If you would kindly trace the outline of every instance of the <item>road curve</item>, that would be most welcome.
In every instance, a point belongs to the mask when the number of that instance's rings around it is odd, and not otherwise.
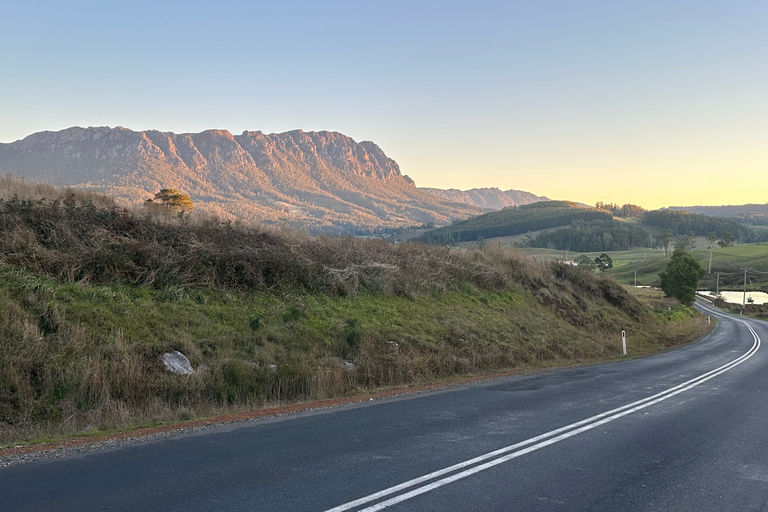
[[[340,408],[243,423],[118,448],[0,469],[0,511],[140,510],[189,511],[499,510],[542,511],[768,511],[768,330],[768,323],[727,315],[701,303],[698,307],[721,319],[715,331],[703,340],[681,349],[647,358],[487,381],[446,390]]]

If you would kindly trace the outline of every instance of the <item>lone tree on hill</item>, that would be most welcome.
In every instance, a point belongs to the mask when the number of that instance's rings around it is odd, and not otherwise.
[[[672,297],[678,299],[683,305],[692,305],[697,287],[699,279],[704,276],[705,272],[701,267],[694,257],[684,250],[678,249],[673,252],[670,262],[664,271],[660,275],[661,283],[661,287],[667,297]]]
[[[695,235],[682,235],[677,237],[675,241],[675,248],[684,250],[689,251],[695,248]]]
[[[595,258],[594,262],[599,270],[603,272],[609,269],[613,268],[612,259],[606,253],[602,253],[602,254]]]
[[[712,263],[713,245],[717,240],[717,234],[713,231],[707,233],[706,238],[708,243],[709,255],[709,263],[707,273],[711,273]]]
[[[581,254],[576,261],[579,267],[586,268],[590,270],[594,270],[596,266],[595,261],[585,254]]]
[[[735,238],[730,232],[724,231],[722,235],[720,240],[718,241],[718,245],[722,248],[729,247],[733,245]]]
[[[194,207],[193,203],[187,194],[182,194],[174,189],[163,189],[156,194],[154,199],[147,199],[144,204],[148,206],[157,205],[182,215],[192,211]]]
[[[661,234],[657,236],[657,240],[659,245],[663,248],[665,256],[668,252],[668,248],[673,238],[673,232],[669,229],[664,229]]]

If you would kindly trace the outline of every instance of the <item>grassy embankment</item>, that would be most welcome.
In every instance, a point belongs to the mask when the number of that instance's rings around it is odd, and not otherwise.
[[[631,355],[648,354],[693,338],[707,328],[689,308],[645,307],[616,282],[573,267],[536,261],[514,252],[490,249],[457,255],[439,247],[416,244],[391,245],[380,240],[336,239],[242,227],[209,219],[162,219],[116,208],[105,199],[53,190],[28,195],[58,196],[61,200],[0,200],[0,443],[182,420],[282,403],[348,395],[381,387],[428,383],[468,375],[620,358],[618,331],[628,330]],[[196,372],[189,376],[174,375],[163,368],[158,356],[172,349],[187,354]]]

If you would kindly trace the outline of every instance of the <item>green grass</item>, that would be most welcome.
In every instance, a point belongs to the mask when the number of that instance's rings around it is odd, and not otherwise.
[[[743,286],[743,273],[741,269],[745,267],[762,272],[768,272],[768,244],[742,244],[731,247],[723,248],[717,247],[712,249],[712,274],[707,275],[702,281],[701,286],[707,288],[714,285],[715,274],[721,272],[721,288],[726,289],[730,287]],[[671,256],[656,255],[656,256],[645,261],[629,262],[623,265],[618,265],[614,263],[615,269],[608,272],[620,282],[630,284],[634,282],[635,271],[637,272],[638,284],[651,284],[658,283],[659,273],[663,271]],[[768,286],[768,274],[751,273],[749,287],[756,290]],[[695,249],[690,252],[705,270],[708,269],[710,251],[706,249]]]
[[[0,443],[127,428],[159,422],[173,422],[277,404],[344,396],[382,387],[426,383],[468,375],[620,358],[618,331],[632,332],[634,355],[654,352],[684,340],[669,325],[689,326],[686,319],[675,322],[653,315],[614,281],[578,268],[532,259],[516,251],[498,249],[449,251],[445,247],[390,243],[380,240],[339,239],[243,227],[201,217],[198,223],[156,218],[91,203],[11,200],[0,205]],[[184,352],[197,372],[181,377],[165,370],[159,359],[164,351]]]
[[[762,272],[768,272],[768,244],[742,244],[725,248],[715,247],[712,251],[712,273],[721,272],[721,286],[730,287],[743,285],[743,272],[741,268],[745,267]],[[622,283],[634,284],[636,271],[638,285],[658,284],[660,272],[664,270],[671,256],[663,254],[662,249],[635,249],[627,251],[608,251],[607,253],[612,259],[614,268],[606,273]],[[535,248],[518,248],[518,252],[547,261],[557,261],[565,258],[565,251]],[[768,274],[752,273],[750,277],[749,287],[755,290],[768,287]],[[703,268],[707,269],[709,265],[709,250],[704,248],[695,248],[691,252]],[[714,276],[704,276],[703,287],[714,283]],[[567,256],[571,260],[577,259],[581,253],[569,252]],[[599,252],[583,253],[593,259],[600,254]],[[698,247],[706,244],[705,239],[703,243],[696,242]]]
[[[634,249],[625,251],[609,251],[605,252],[612,258],[614,268],[621,267],[633,263],[637,263],[649,260],[663,255],[663,251],[659,249]],[[541,258],[551,260],[560,260],[565,259],[566,252],[552,249],[532,248],[519,248],[517,250],[524,254],[537,258]],[[566,254],[569,260],[576,260],[581,254],[585,254],[593,259],[603,253],[601,252],[595,252],[581,253],[570,251]]]
[[[251,292],[208,289],[156,289],[131,285],[95,285],[66,283],[3,264],[0,271],[0,443],[127,428],[159,422],[176,421],[291,401],[313,400],[352,394],[384,386],[427,383],[457,375],[481,374],[514,368],[531,368],[621,357],[615,333],[625,328],[633,333],[636,353],[650,353],[666,346],[663,323],[648,317],[614,283],[593,281],[590,275],[567,267],[559,278],[534,262],[524,262],[532,272],[541,272],[534,289],[547,288],[547,294],[534,293],[523,281],[500,290],[483,290],[469,283],[445,293],[402,296],[380,293],[337,296],[323,294]],[[175,376],[163,368],[158,356],[173,349],[183,352],[198,371],[192,376]],[[341,367],[340,360],[352,361],[358,369],[350,374]]]

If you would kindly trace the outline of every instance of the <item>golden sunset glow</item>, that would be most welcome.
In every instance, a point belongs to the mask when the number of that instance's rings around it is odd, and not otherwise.
[[[82,3],[50,5],[46,15],[20,5],[0,17],[0,44],[25,51],[0,54],[4,78],[0,83],[0,143],[14,142],[34,132],[80,126],[121,126],[187,133],[219,128],[277,133],[293,130],[342,132],[358,141],[373,140],[418,186],[466,189],[484,187],[525,190],[539,195],[585,202],[631,202],[651,208],[674,205],[768,202],[763,176],[768,169],[768,86],[765,21],[768,8],[764,2],[704,3],[689,11],[673,4],[613,4],[601,7],[559,1],[554,4],[464,3],[424,2],[398,5],[376,4],[357,9],[299,1],[288,7],[236,2],[227,9],[185,9],[168,2],[154,7],[151,19],[125,5],[105,4],[96,9]]]

